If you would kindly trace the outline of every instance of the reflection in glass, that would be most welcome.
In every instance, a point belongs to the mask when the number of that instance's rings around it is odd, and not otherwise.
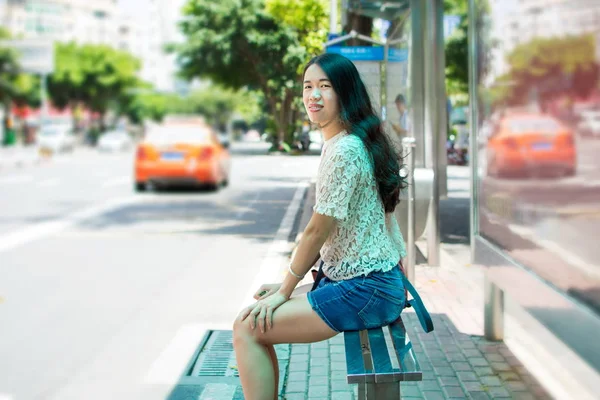
[[[516,261],[556,287],[589,306],[600,315],[600,247],[597,243],[596,235],[600,222],[600,32],[600,2],[581,0],[476,0],[477,65],[475,77],[477,85],[478,155],[479,231],[481,235],[503,249]]]

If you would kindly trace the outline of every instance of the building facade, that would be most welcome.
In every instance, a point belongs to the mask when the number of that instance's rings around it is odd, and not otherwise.
[[[140,59],[142,63],[141,78],[153,84],[158,91],[173,92],[179,87],[174,56],[166,54],[164,46],[177,40],[177,24],[182,4],[163,0],[148,0],[139,3],[145,5],[128,12],[122,6],[122,2],[115,0],[4,0],[0,5],[0,23],[15,36],[30,39],[43,39],[58,42],[71,42],[107,45],[117,49],[127,51]]]

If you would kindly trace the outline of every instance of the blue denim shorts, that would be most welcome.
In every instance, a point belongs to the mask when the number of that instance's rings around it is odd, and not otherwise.
[[[315,290],[307,293],[308,301],[317,314],[336,332],[369,329],[387,325],[396,320],[400,315],[404,307],[406,300],[401,272],[397,266],[392,269],[387,272],[376,271],[367,275],[339,281],[333,281],[326,277],[322,278]]]

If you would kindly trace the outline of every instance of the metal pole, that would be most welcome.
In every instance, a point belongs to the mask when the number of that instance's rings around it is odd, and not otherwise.
[[[420,167],[425,166],[426,155],[425,134],[425,70],[424,66],[425,50],[425,3],[421,0],[410,0],[410,6],[411,30],[409,46],[409,58],[410,89],[409,109],[411,124],[411,134],[417,139],[418,147],[414,149],[417,153],[415,163]]]
[[[469,109],[469,159],[471,175],[470,184],[470,238],[471,262],[475,264],[476,244],[475,238],[478,232],[478,212],[477,208],[478,190],[477,186],[478,180],[478,155],[477,134],[478,124],[477,85],[477,56],[477,38],[474,23],[470,23],[468,28],[469,64],[469,96],[470,100]],[[468,5],[469,9],[469,21],[476,21],[475,15],[476,11],[475,7],[474,0],[470,0]]]
[[[408,280],[414,284],[415,280],[416,248],[415,242],[416,238],[415,199],[415,181],[414,177],[415,161],[415,156],[414,152],[416,144],[416,139],[413,137],[403,137],[402,142],[405,156],[407,161],[408,171],[408,216],[407,221],[408,225],[407,234],[407,267],[406,271]]]
[[[41,75],[40,94],[40,98],[41,102],[39,124],[41,129],[43,123],[46,119],[48,115],[48,111],[47,96],[46,97],[47,89],[47,75],[43,73]]]
[[[445,131],[443,117],[439,107],[439,96],[445,96],[444,90],[439,81],[439,75],[445,66],[439,53],[443,56],[443,34],[441,30],[443,25],[440,13],[443,13],[442,5],[440,0],[426,0],[426,22],[425,47],[429,49],[425,54],[425,97],[426,139],[425,143],[428,149],[426,160],[426,166],[432,169],[434,174],[432,196],[429,209],[427,228],[427,257],[429,266],[440,266],[440,223],[439,209],[441,176],[440,153],[440,143],[442,131]]]
[[[337,31],[337,21],[338,1],[336,0],[330,0],[330,27],[329,32],[332,33],[336,33]]]
[[[384,57],[383,62],[380,67],[380,82],[381,88],[380,92],[381,112],[382,121],[387,121],[387,85],[388,81],[389,49],[389,39],[386,39],[384,43]]]
[[[499,341],[503,340],[504,328],[504,298],[503,291],[498,286],[491,282],[486,271],[484,286],[484,299],[485,303],[484,308],[484,334],[486,339],[495,341]]]

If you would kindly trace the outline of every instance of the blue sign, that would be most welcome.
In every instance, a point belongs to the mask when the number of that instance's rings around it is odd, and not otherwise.
[[[390,48],[388,54],[388,61],[393,62],[403,62],[408,60],[408,49],[402,49]]]
[[[334,39],[336,39],[340,37],[341,35],[337,33],[328,33],[327,40],[328,42]]]
[[[384,61],[384,47],[380,46],[332,46],[327,48],[327,53],[334,53],[342,55],[353,61]],[[408,49],[400,49],[390,48],[388,54],[388,61],[393,62],[400,62],[408,60]]]
[[[328,53],[336,53],[344,56],[349,59],[353,61],[379,61],[383,60],[383,47],[359,46],[335,46],[326,48]]]

